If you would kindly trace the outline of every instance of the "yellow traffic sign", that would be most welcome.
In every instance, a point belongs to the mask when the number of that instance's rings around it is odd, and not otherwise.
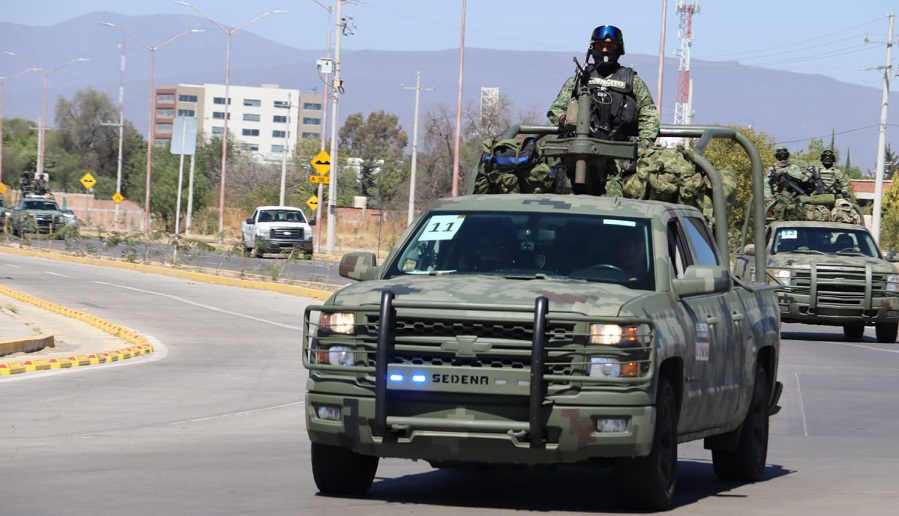
[[[310,175],[309,178],[310,183],[314,183],[329,184],[330,182],[330,178],[326,176],[322,175],[317,176],[315,175]]]
[[[313,158],[310,163],[320,175],[327,175],[330,169],[331,163],[329,154],[323,150]]]
[[[0,182],[0,194],[6,193],[7,187],[4,183]]]
[[[117,204],[122,202],[124,199],[124,197],[118,192],[116,192],[113,196],[112,198]]]
[[[307,201],[306,203],[313,211],[317,210],[318,206],[318,201],[319,203],[317,196],[313,194]]]
[[[88,172],[79,180],[85,188],[88,189],[92,188],[96,183],[96,179]]]

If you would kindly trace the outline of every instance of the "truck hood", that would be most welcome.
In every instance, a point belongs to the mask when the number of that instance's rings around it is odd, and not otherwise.
[[[655,293],[630,289],[620,285],[573,280],[533,278],[524,279],[477,275],[455,275],[427,276],[423,275],[382,280],[367,281],[349,285],[334,294],[327,303],[340,306],[379,305],[382,291],[389,290],[394,292],[398,301],[430,303],[466,303],[533,306],[537,297],[544,296],[549,299],[549,311],[578,313],[586,315],[611,317],[618,316],[623,306],[637,298]]]
[[[803,253],[779,253],[774,256],[769,256],[767,263],[768,268],[793,268],[807,266],[812,263],[821,266],[859,268],[864,268],[869,264],[874,272],[899,273],[893,264],[885,260],[865,256],[849,255],[818,255]]]

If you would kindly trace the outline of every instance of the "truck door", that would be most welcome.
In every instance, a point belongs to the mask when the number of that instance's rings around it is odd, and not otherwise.
[[[684,371],[685,375],[684,409],[694,412],[680,421],[693,421],[694,427],[682,430],[697,430],[716,426],[731,419],[739,399],[741,379],[743,318],[740,301],[733,290],[722,293],[684,298],[680,300],[692,325],[693,342],[685,343]],[[669,224],[669,249],[673,248],[675,269],[681,266],[680,272],[690,265],[720,265],[717,251],[705,222],[700,218],[685,217],[680,223],[675,220]]]
[[[244,246],[248,248],[252,248],[255,247],[254,238],[255,226],[255,222],[257,219],[258,214],[258,210],[254,210],[253,214],[251,218],[254,223],[248,224],[246,220],[242,223],[242,230]]]

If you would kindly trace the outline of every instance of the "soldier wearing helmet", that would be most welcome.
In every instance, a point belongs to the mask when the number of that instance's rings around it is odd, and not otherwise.
[[[793,198],[810,193],[813,189],[811,185],[811,172],[803,170],[797,165],[790,161],[790,154],[787,148],[781,146],[775,150],[775,163],[768,169],[764,192],[766,203],[772,203],[776,197],[783,196],[787,198]]]
[[[618,61],[625,52],[622,30],[610,25],[603,25],[595,28],[592,33],[588,51],[593,60],[585,66],[584,73],[589,75],[591,90],[595,89],[609,100],[606,111],[598,113],[591,124],[592,136],[620,141],[635,138],[641,147],[650,147],[657,137],[659,130],[659,115],[648,88],[632,68],[621,66]],[[565,81],[557,97],[546,114],[551,122],[562,127],[572,127],[577,121],[566,119],[566,112],[576,85],[577,76],[572,76]]]
[[[832,193],[844,199],[850,199],[850,190],[849,183],[844,174],[839,168],[834,167],[835,157],[834,152],[829,149],[825,149],[820,156],[820,161],[822,166],[818,171],[824,187],[825,193]]]
[[[570,104],[576,105],[577,100],[573,98],[575,90],[585,81],[594,101],[590,119],[590,137],[618,141],[635,140],[641,149],[647,149],[652,146],[659,133],[659,115],[648,88],[632,68],[620,65],[618,61],[625,52],[622,30],[610,25],[602,25],[593,30],[589,44],[587,62],[582,70],[567,79],[547,113],[548,120],[569,132],[573,132],[577,122],[574,116],[569,117],[567,113]],[[631,160],[602,160],[588,172],[594,179],[589,183],[601,186],[587,188],[582,185],[573,185],[575,193],[589,193],[597,195],[622,195],[622,174],[634,173],[636,163]]]

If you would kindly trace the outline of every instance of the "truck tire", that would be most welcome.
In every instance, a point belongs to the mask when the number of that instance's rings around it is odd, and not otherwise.
[[[877,341],[880,343],[895,343],[897,338],[897,333],[899,333],[899,323],[875,323],[875,329]]]
[[[769,430],[769,391],[766,371],[761,367],[757,365],[751,402],[744,421],[738,429],[739,433],[736,451],[724,451],[712,450],[712,456],[714,470],[719,479],[749,482],[755,482],[761,479],[764,473],[767,457]]]
[[[311,461],[314,480],[320,492],[325,495],[356,496],[365,494],[371,486],[378,466],[379,458],[375,456],[362,455],[345,448],[317,443],[311,443]]]
[[[659,381],[656,409],[656,422],[651,450],[648,456],[644,457],[615,459],[613,470],[616,492],[620,502],[629,509],[660,511],[670,509],[675,491],[677,472],[677,402],[674,389],[668,379],[662,375]]]
[[[862,324],[845,324],[843,328],[845,340],[852,341],[859,341],[864,337],[865,326]]]

